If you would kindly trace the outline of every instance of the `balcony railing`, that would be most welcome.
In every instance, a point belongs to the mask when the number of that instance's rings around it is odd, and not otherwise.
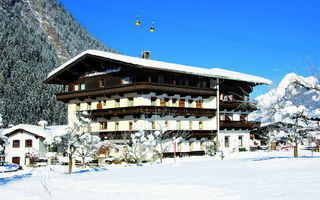
[[[123,117],[129,115],[131,115],[135,117],[140,118],[140,115],[145,115],[146,117],[154,115],[167,116],[176,116],[193,117],[191,116],[198,117],[206,117],[211,118],[216,116],[216,109],[193,108],[185,107],[173,107],[153,106],[134,106],[130,107],[125,107],[113,108],[92,110],[90,114],[94,117],[104,117],[108,118],[113,117]]]
[[[226,110],[230,111],[232,110],[239,111],[237,110],[246,111],[253,111],[257,109],[256,104],[250,102],[240,101],[224,101],[220,100],[219,105],[219,109],[222,110]]]
[[[260,127],[260,122],[244,121],[220,121],[220,130],[223,129],[252,129]]]
[[[207,139],[215,138],[217,134],[217,131],[215,130],[168,130],[164,135],[165,137],[163,138],[171,138],[175,136],[176,137],[180,136],[186,139],[195,138],[199,139],[204,138],[209,138]],[[108,137],[106,138],[113,140],[129,139],[131,138],[130,135],[138,131],[105,131],[103,132],[99,132],[99,136],[102,138]],[[150,130],[148,131],[152,131],[154,130]]]
[[[157,94],[167,94],[168,96],[172,96],[177,94],[181,96],[202,97],[207,98],[211,96],[216,96],[216,89],[205,88],[184,86],[169,84],[156,83],[148,82],[139,82],[141,83],[136,83],[120,85],[115,86],[111,87],[106,87],[93,90],[89,90],[77,91],[57,93],[56,95],[57,99],[66,102],[73,99],[80,99],[90,98],[94,99],[97,97],[110,97],[113,95],[122,95],[128,93],[136,93],[140,94],[154,92]]]

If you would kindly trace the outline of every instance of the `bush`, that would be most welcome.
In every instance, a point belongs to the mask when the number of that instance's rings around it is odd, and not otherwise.
[[[211,141],[210,139],[210,143],[209,141],[206,147],[206,154],[208,154],[210,156],[215,156],[218,150],[218,146],[217,142],[212,139]]]
[[[240,149],[239,147],[239,152],[246,152],[247,151],[245,147],[241,147]]]

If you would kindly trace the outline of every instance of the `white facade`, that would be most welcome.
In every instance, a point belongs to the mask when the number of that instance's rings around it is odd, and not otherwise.
[[[37,154],[41,158],[45,157],[47,152],[47,148],[43,142],[48,135],[58,130],[63,130],[68,126],[56,126],[42,127],[34,125],[21,124],[11,128],[3,130],[4,134],[8,137],[9,144],[5,148],[5,161],[17,163],[22,166],[28,165],[30,163],[26,163],[27,154]]]
[[[201,104],[201,108],[208,109],[217,109],[217,98],[213,96],[209,98],[204,98],[199,97],[193,98],[190,96],[185,96],[181,97],[180,95],[169,96],[165,94],[161,95],[157,95],[154,93],[139,95],[135,93],[129,93],[122,96],[115,95],[108,98],[99,97],[94,100],[90,99],[84,99],[83,101],[75,100],[68,101],[68,122],[69,126],[73,126],[73,122],[76,117],[76,111],[88,111],[98,109],[98,104],[102,104],[102,109],[108,109],[120,107],[145,106],[181,107],[181,102],[183,102],[183,108],[197,108],[197,104]],[[138,118],[129,115],[122,118],[116,117],[112,117],[108,119],[101,117],[96,119],[94,123],[91,124],[91,130],[94,132],[130,131],[137,131],[141,129],[148,130],[159,130],[165,128],[170,131],[183,131],[210,130],[217,130],[217,121],[216,117],[209,118],[207,117],[198,117],[172,116],[170,113],[163,117],[157,115],[153,115],[148,118],[142,115]],[[199,151],[204,150],[203,141],[193,140],[184,142],[178,145],[178,150],[182,152],[195,151]]]

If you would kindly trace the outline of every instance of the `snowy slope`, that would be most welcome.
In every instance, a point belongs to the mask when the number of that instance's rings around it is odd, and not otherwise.
[[[292,119],[296,114],[302,113],[310,118],[316,118],[320,117],[320,92],[314,89],[309,90],[302,86],[294,83],[299,83],[304,85],[307,87],[318,87],[319,85],[318,79],[312,76],[305,78],[294,73],[290,73],[285,76],[276,88],[271,89],[270,91],[263,95],[259,96],[255,99],[257,102],[258,110],[249,115],[250,120],[261,121],[263,126],[271,123],[278,122],[282,122],[294,124],[296,122]]]

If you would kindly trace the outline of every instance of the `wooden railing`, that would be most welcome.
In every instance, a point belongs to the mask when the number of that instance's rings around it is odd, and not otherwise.
[[[220,129],[251,129],[260,127],[260,122],[244,121],[220,121]]]
[[[76,91],[59,93],[56,94],[57,100],[68,102],[70,100],[74,99],[78,99],[82,100],[88,98],[94,99],[97,97],[110,97],[113,95],[122,95],[128,93],[132,93],[134,92],[140,94],[154,92],[157,94],[167,94],[168,96],[172,96],[177,94],[181,96],[201,97],[205,98],[216,95],[216,89],[204,88],[190,87],[177,85],[157,83],[142,82],[136,83],[121,85],[110,87],[106,87],[93,90]]]
[[[207,117],[211,118],[216,116],[216,109],[193,108],[183,107],[173,107],[153,106],[134,106],[130,107],[126,107],[112,108],[103,109],[91,110],[91,115],[94,117],[121,117],[129,115],[137,116],[139,118],[141,114],[149,115],[172,116],[182,116],[189,117],[193,116],[198,117]]]
[[[241,101],[221,101],[220,99],[219,105],[219,109],[222,110],[234,110],[253,111],[257,109],[256,105],[254,103]]]

